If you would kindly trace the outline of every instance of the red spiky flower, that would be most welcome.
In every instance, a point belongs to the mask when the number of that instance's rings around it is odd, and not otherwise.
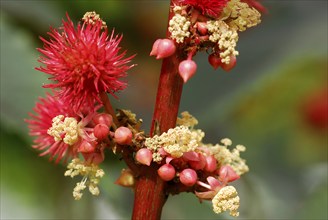
[[[176,0],[176,4],[182,5],[186,5],[191,6],[197,10],[198,10],[204,15],[215,18],[219,16],[222,10],[226,5],[228,1],[229,0]]]
[[[53,160],[56,156],[56,164],[63,158],[67,159],[72,157],[77,154],[77,150],[62,141],[55,141],[54,137],[48,134],[48,130],[52,125],[52,119],[59,115],[64,115],[65,117],[69,117],[73,115],[72,111],[62,102],[55,97],[49,94],[47,94],[46,98],[39,98],[39,101],[33,109],[36,114],[29,113],[30,119],[25,120],[28,124],[31,136],[35,136],[34,144],[32,147],[41,151],[43,151],[39,156],[50,155],[50,160]]]
[[[39,61],[46,66],[35,68],[52,76],[49,78],[55,82],[45,85],[46,88],[59,88],[58,96],[63,102],[71,107],[73,111],[78,112],[81,106],[88,106],[91,110],[97,102],[101,103],[98,93],[107,92],[115,96],[114,93],[126,88],[126,82],[119,80],[127,75],[126,71],[130,69],[133,65],[127,65],[134,56],[125,58],[126,51],[120,52],[119,44],[122,39],[122,35],[115,35],[113,30],[109,36],[107,28],[103,26],[104,22],[99,19],[94,22],[86,21],[81,25],[80,22],[76,28],[67,13],[67,21],[62,21],[63,26],[57,30],[52,28],[48,34],[51,40],[47,40],[41,37],[41,39],[44,43],[43,49],[37,49],[42,54]]]

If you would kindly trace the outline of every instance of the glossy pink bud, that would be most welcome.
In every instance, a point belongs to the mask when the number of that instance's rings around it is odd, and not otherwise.
[[[111,126],[113,122],[113,119],[111,115],[109,114],[104,113],[100,113],[100,114],[95,115],[93,118],[94,123],[97,124],[104,124],[108,126],[108,127],[112,127]]]
[[[217,168],[217,160],[213,157],[215,156],[209,155],[211,156],[207,156],[205,157],[206,163],[204,169],[205,171],[210,172],[214,172]]]
[[[115,142],[121,145],[128,145],[132,143],[132,133],[130,129],[126,127],[120,127],[115,130],[114,137]]]
[[[100,123],[102,124],[97,124],[94,128],[94,135],[98,140],[102,140],[106,138],[109,134],[109,127],[105,124]]]
[[[197,161],[190,161],[188,162],[191,168],[193,168],[195,170],[200,170],[204,168],[206,164],[206,160],[204,155],[202,154],[198,154],[199,158],[199,160]]]
[[[207,27],[207,23],[205,22],[197,22],[196,25],[197,23],[197,28],[198,32],[202,35],[206,35],[208,31]]]
[[[196,72],[197,68],[197,64],[192,60],[183,60],[179,65],[178,70],[179,68],[179,73],[182,78],[185,84]]]
[[[210,64],[214,69],[215,70],[222,65],[221,59],[220,56],[214,53],[210,54],[208,57],[208,61]]]
[[[183,159],[185,159],[187,161],[197,161],[201,160],[199,158],[199,154],[193,151],[189,151],[191,152],[185,152],[183,155]]]
[[[174,41],[169,39],[163,39],[158,42],[157,53],[157,55],[156,59],[160,59],[168,57],[174,54],[176,50],[176,47]]]
[[[93,153],[95,150],[96,144],[94,142],[90,142],[85,140],[83,140],[81,144],[80,144],[78,148],[78,152],[85,153]]]
[[[176,174],[175,168],[170,164],[165,164],[163,165],[159,168],[157,172],[160,177],[165,181],[169,181],[173,179],[175,176],[175,172]]]
[[[206,178],[208,179],[207,180],[212,190],[216,190],[218,187],[222,187],[222,183],[218,180],[215,178],[211,176],[210,176]]]
[[[166,164],[169,164],[174,158],[170,156],[167,156],[165,159]]]
[[[218,173],[219,175],[220,180],[224,182],[231,182],[236,180],[240,178],[240,176],[228,165],[223,165],[225,166],[221,166]]]
[[[157,56],[158,52],[158,46],[159,42],[163,39],[157,39],[154,43],[152,47],[152,51],[150,52],[150,56]]]
[[[195,170],[188,168],[186,169],[184,169],[180,174],[180,182],[187,186],[193,186],[197,181],[197,174]]]
[[[138,150],[135,157],[138,162],[145,165],[150,166],[151,162],[153,158],[152,157],[152,152],[147,148],[140,148],[142,149]]]
[[[98,153],[83,153],[83,157],[86,159],[84,160],[90,163],[97,164],[98,164],[102,163],[104,160],[104,154],[100,152],[96,152]]]
[[[222,63],[222,67],[221,65],[222,69],[224,69],[225,71],[229,71],[235,67],[236,63],[236,57],[234,56],[230,56],[230,60],[229,64]]]
[[[158,149],[158,153],[162,156],[164,157],[168,155],[168,154],[164,149],[163,147],[162,147]]]

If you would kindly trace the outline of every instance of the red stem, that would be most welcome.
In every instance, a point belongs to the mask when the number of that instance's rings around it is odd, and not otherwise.
[[[176,126],[176,121],[178,113],[183,84],[183,80],[178,73],[178,65],[183,59],[177,54],[163,60],[159,82],[155,107],[150,134],[152,136],[167,131],[167,130]],[[134,203],[134,207],[132,217],[133,220],[151,220],[160,219],[162,210],[167,198],[166,187],[166,182],[161,179],[157,174],[158,165],[153,163],[151,167],[143,166],[142,165],[140,175],[136,179],[136,183]],[[169,13],[169,21],[173,14]],[[169,37],[169,32],[167,32],[167,37]],[[173,6],[172,0],[170,5]]]

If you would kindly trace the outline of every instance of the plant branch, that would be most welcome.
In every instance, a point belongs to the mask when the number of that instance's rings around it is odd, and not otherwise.
[[[180,101],[183,85],[183,81],[178,72],[178,68],[179,64],[182,60],[178,53],[170,57],[164,59],[162,65],[158,88],[154,113],[151,128],[150,135],[160,134],[176,126],[176,121],[178,113]],[[145,220],[143,219],[151,220],[160,219],[162,210],[168,195],[166,191],[166,182],[161,179],[156,173],[160,165],[153,163],[150,167],[142,166],[140,176],[136,178],[136,182],[134,206],[132,217],[133,220]],[[173,15],[172,11],[169,14],[169,21]],[[173,6],[173,2],[171,1],[170,7]],[[169,32],[167,31],[167,37],[169,37]]]

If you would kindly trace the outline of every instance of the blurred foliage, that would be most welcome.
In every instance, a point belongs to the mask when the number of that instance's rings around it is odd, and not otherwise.
[[[252,170],[238,181],[236,185],[241,198],[241,218],[256,219],[327,219],[327,127],[317,126],[318,117],[324,120],[325,112],[314,116],[306,110],[315,104],[324,109],[327,99],[327,1],[263,1],[271,13],[263,16],[263,24],[242,34],[238,44],[239,54],[237,67],[229,73],[212,70],[208,64],[206,54],[197,56],[198,72],[184,88],[180,111],[188,110],[200,120],[198,127],[206,131],[206,140],[213,143],[224,137],[232,138],[234,144],[243,143],[248,149],[243,155]],[[130,72],[128,89],[119,95],[120,100],[112,100],[117,107],[131,109],[144,119],[144,130],[148,130],[152,114],[161,62],[149,57],[149,51],[155,39],[164,36],[167,21],[168,1],[49,1],[3,0],[1,4],[1,66],[1,193],[1,219],[129,219],[132,210],[133,192],[113,184],[124,165],[110,153],[104,168],[106,174],[101,184],[101,196],[93,197],[86,192],[82,200],[77,202],[70,196],[77,180],[62,176],[66,167],[47,162],[47,158],[40,158],[30,146],[32,142],[23,119],[28,116],[39,96],[43,96],[46,92],[41,87],[47,77],[32,68],[38,66],[36,48],[42,46],[38,36],[45,36],[50,26],[57,27],[67,11],[76,22],[87,11],[94,10],[100,13],[110,27],[115,27],[115,33],[124,33],[122,48],[128,48],[128,54],[138,54],[134,61],[139,65]],[[163,219],[230,219],[227,215],[215,215],[209,202],[200,203],[190,192],[169,198],[163,210]],[[317,103],[312,101],[321,90],[324,97]]]

